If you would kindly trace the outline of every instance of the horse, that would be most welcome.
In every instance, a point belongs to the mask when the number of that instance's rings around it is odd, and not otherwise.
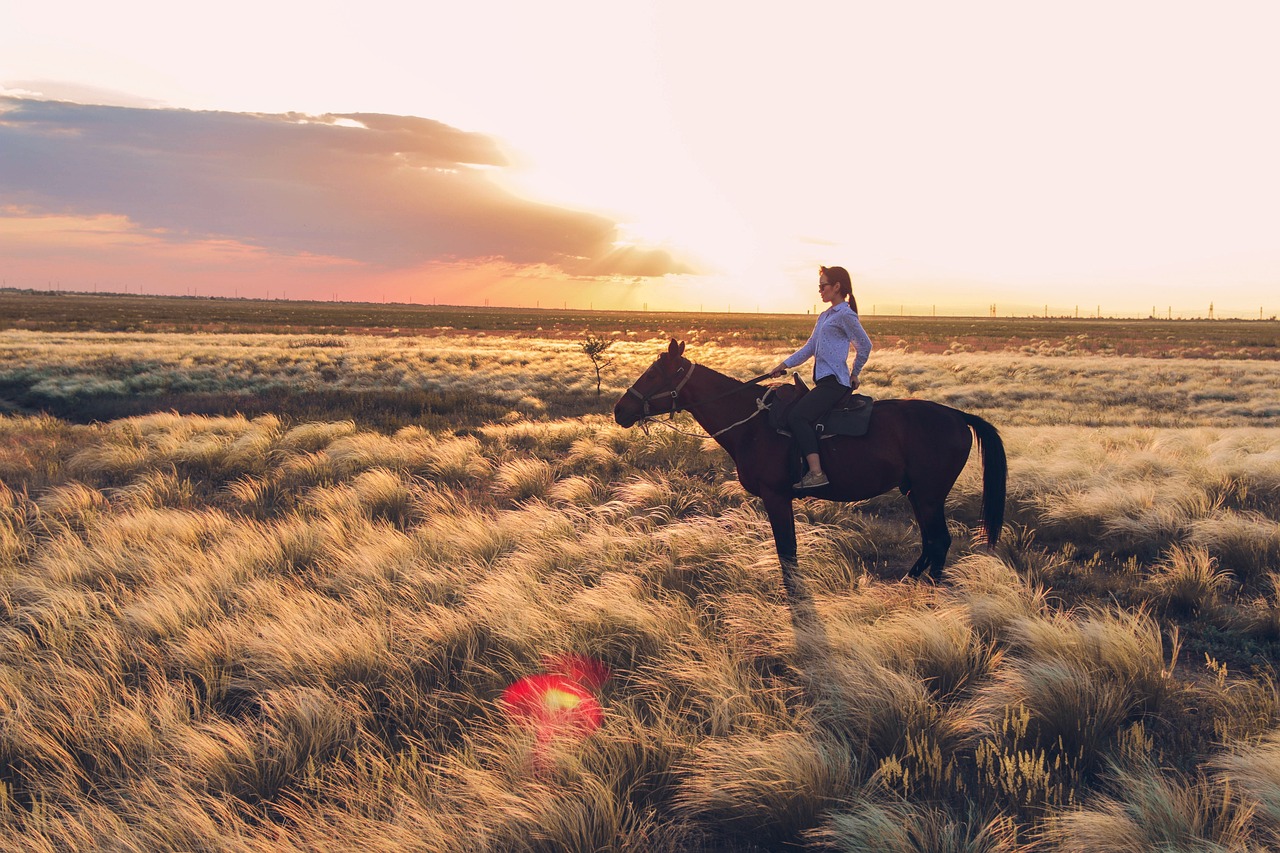
[[[669,346],[622,395],[613,408],[616,422],[625,429],[658,415],[685,411],[732,456],[743,489],[761,499],[771,526],[786,592],[795,596],[798,564],[793,502],[798,495],[843,502],[866,500],[897,487],[910,501],[921,535],[921,554],[906,576],[940,581],[952,541],[945,518],[945,501],[967,461],[976,436],[983,464],[982,533],[988,547],[997,544],[1003,523],[1007,482],[1007,462],[1002,439],[994,426],[978,416],[923,399],[875,400],[868,431],[861,437],[839,436],[820,441],[821,464],[830,484],[798,494],[793,488],[791,440],[773,429],[765,416],[767,388],[757,384],[767,375],[743,382],[684,358],[685,344],[672,339]]]

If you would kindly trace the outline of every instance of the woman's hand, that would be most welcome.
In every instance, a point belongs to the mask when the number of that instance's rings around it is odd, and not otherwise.
[[[769,374],[770,378],[778,378],[785,374],[787,368],[785,363],[779,363]]]

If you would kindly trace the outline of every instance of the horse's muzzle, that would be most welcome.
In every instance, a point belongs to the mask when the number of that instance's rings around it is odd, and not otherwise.
[[[617,402],[614,407],[614,416],[617,423],[624,428],[628,428],[636,424],[643,417],[643,407],[639,400],[625,393]]]

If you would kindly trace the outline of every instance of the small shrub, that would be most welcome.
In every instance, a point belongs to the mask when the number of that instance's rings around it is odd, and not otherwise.
[[[612,363],[613,359],[604,355],[615,342],[611,339],[601,339],[592,334],[588,334],[586,338],[579,345],[580,350],[590,359],[595,375],[597,398],[601,395],[602,372]]]

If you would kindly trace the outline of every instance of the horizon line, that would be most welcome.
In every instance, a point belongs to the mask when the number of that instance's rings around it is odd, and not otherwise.
[[[590,300],[587,307],[569,305],[565,299],[560,307],[535,305],[490,304],[488,299],[481,305],[417,301],[341,299],[289,298],[285,295],[272,297],[269,290],[265,296],[218,295],[193,293],[144,293],[140,284],[138,292],[107,290],[71,290],[8,286],[0,286],[0,293],[35,294],[52,296],[125,297],[148,299],[186,299],[235,302],[286,302],[298,304],[332,304],[542,312],[650,314],[727,315],[734,314],[795,317],[815,316],[813,310],[789,311],[734,310],[730,303],[722,310],[675,308],[628,308],[596,308]],[[1208,311],[1175,310],[1169,305],[1164,311],[1103,313],[1100,305],[1091,311],[1081,312],[1078,305],[1069,310],[1048,303],[1039,311],[1028,303],[1012,303],[1011,309],[978,313],[955,309],[955,314],[937,306],[903,303],[883,307],[900,309],[880,311],[881,303],[872,303],[871,311],[861,310],[859,316],[872,317],[978,319],[1113,320],[1213,321],[1234,320],[1249,322],[1274,322],[1280,319],[1276,313],[1267,314],[1264,306],[1259,306],[1258,316],[1242,314],[1236,309],[1218,310],[1211,302]]]

